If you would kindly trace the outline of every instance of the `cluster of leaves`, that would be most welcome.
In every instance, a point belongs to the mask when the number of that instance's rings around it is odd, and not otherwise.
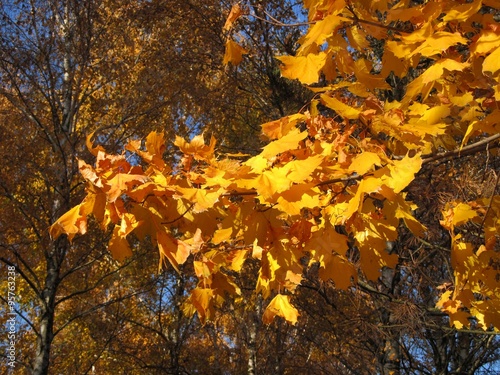
[[[258,155],[217,155],[215,137],[207,143],[200,134],[188,142],[178,136],[174,142],[182,156],[173,168],[164,162],[165,140],[161,133],[151,133],[144,141],[131,140],[121,155],[108,154],[101,146],[94,147],[89,136],[88,147],[96,157],[95,168],[80,160],[80,171],[88,186],[85,200],[62,216],[50,229],[53,239],[66,232],[70,239],[87,230],[87,216],[92,214],[104,227],[115,225],[108,249],[121,261],[132,254],[126,237],[133,233],[142,239],[148,237],[158,246],[162,264],[170,263],[177,271],[190,258],[199,281],[183,308],[188,313],[198,313],[202,321],[210,318],[227,297],[237,298],[242,294],[234,279],[250,258],[260,265],[254,291],[271,300],[262,318],[269,323],[277,316],[296,324],[300,312],[291,304],[291,296],[309,268],[318,266],[320,279],[334,282],[337,288],[348,289],[361,276],[375,281],[384,267],[396,267],[399,258],[386,245],[398,239],[401,223],[416,237],[426,236],[426,228],[413,214],[417,206],[407,199],[406,189],[425,164],[469,150],[477,150],[497,140],[500,92],[500,27],[495,16],[499,5],[491,0],[430,2],[423,4],[413,2],[304,0],[309,16],[309,26],[295,55],[281,56],[283,76],[310,86],[317,96],[307,112],[294,114],[262,125],[262,132],[270,141]],[[494,188],[490,196],[471,202],[452,202],[444,209],[442,226],[452,234],[451,253],[456,279],[437,304],[449,314],[455,327],[469,326],[469,317],[475,316],[481,329],[500,329],[497,236],[499,224],[500,200]],[[457,232],[457,226],[475,221],[483,243],[474,242]],[[228,40],[225,62],[239,64],[246,50]],[[228,31],[244,11],[235,7],[225,27]],[[387,82],[409,82],[402,93]]]

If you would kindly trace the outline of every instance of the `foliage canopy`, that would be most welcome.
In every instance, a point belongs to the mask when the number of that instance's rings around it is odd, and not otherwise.
[[[315,96],[308,109],[261,125],[263,134],[270,142],[256,155],[219,153],[217,139],[198,135],[189,140],[177,136],[174,143],[179,152],[178,162],[168,166],[163,159],[166,145],[163,133],[151,132],[144,141],[130,140],[121,154],[108,153],[100,146],[93,146],[93,134],[88,135],[87,144],[96,159],[94,167],[81,160],[78,166],[87,186],[85,199],[57,220],[49,231],[54,239],[65,233],[71,239],[87,231],[87,217],[92,214],[104,229],[113,226],[109,249],[115,258],[122,261],[133,254],[126,237],[149,238],[158,248],[161,266],[170,265],[179,272],[188,259],[199,281],[183,308],[188,315],[197,312],[202,321],[209,320],[228,297],[238,300],[242,292],[234,280],[250,261],[259,265],[254,291],[271,300],[262,318],[270,323],[276,315],[295,325],[300,314],[291,299],[305,274],[315,267],[322,282],[333,281],[338,289],[349,289],[359,281],[377,281],[384,269],[398,267],[405,261],[389,246],[408,232],[419,242],[429,238],[430,228],[418,218],[420,209],[409,191],[417,176],[447,160],[482,151],[496,155],[500,96],[500,27],[496,0],[416,2],[305,0],[304,5],[308,12],[307,28],[294,55],[279,55],[282,76],[309,86]],[[500,328],[499,250],[500,202],[497,176],[490,189],[467,201],[454,196],[442,206],[441,226],[448,234],[454,280],[442,285],[442,293],[435,305],[450,315],[450,323],[457,328],[477,327],[497,332]],[[241,34],[238,41],[231,39],[231,27],[245,17],[245,9],[235,5],[225,26],[228,35],[224,62],[237,66],[249,51]]]

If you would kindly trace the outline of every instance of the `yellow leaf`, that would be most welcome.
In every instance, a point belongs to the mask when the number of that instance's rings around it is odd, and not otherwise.
[[[248,252],[248,250],[235,250],[231,252],[230,252],[227,258],[227,263],[226,268],[236,272],[240,272],[246,259],[246,256]]]
[[[416,43],[423,42],[432,35],[433,31],[432,22],[430,22],[430,21],[426,23],[420,28],[407,35],[402,36],[401,39],[403,43],[408,44],[412,44]]]
[[[497,47],[491,54],[486,57],[483,63],[483,72],[490,72],[494,75],[500,68],[500,47]]]
[[[470,317],[471,317],[469,313],[464,311],[458,311],[454,313],[449,313],[450,322],[450,326],[451,325],[457,329],[461,329],[470,327]]]
[[[291,185],[291,181],[286,177],[286,171],[281,170],[277,168],[271,170],[265,171],[259,176],[255,180],[255,188],[264,201],[271,197],[276,193],[280,193],[289,189]]]
[[[302,160],[294,160],[279,168],[275,168],[284,172],[287,179],[294,183],[301,183],[308,179],[310,179],[313,173],[320,165],[324,161],[324,156],[320,155],[314,155]]]
[[[395,193],[401,192],[414,178],[415,174],[419,172],[421,168],[422,164],[422,160],[420,154],[418,154],[411,158],[407,154],[403,159],[399,160],[393,160],[392,165],[388,165],[390,172],[390,178],[382,177],[382,180],[386,186],[392,188]]]
[[[412,99],[419,94],[423,94],[422,100],[425,100],[432,87],[435,82],[443,77],[445,70],[452,71],[461,71],[470,65],[466,62],[462,63],[451,59],[443,59],[437,61],[416,79],[408,85],[406,93],[402,102],[403,104],[407,104]]]
[[[107,197],[108,202],[115,202],[121,195],[125,193],[135,185],[140,185],[148,181],[149,177],[144,175],[136,174],[116,173],[112,178],[107,181],[106,185],[109,189],[106,191]]]
[[[114,259],[120,262],[124,261],[127,258],[132,256],[132,252],[129,244],[125,236],[121,232],[121,226],[116,225],[113,231],[112,237],[109,242],[108,249],[111,253]]]
[[[282,76],[291,79],[297,79],[306,85],[318,82],[320,73],[325,65],[327,56],[326,52],[321,52],[318,54],[314,54],[310,53],[305,56],[282,56],[277,58],[284,64],[281,70]]]
[[[265,157],[261,155],[257,155],[253,157],[244,162],[244,165],[249,166],[253,172],[258,173],[262,173],[268,166],[269,162],[268,158]]]
[[[374,153],[370,152],[363,152],[355,157],[352,161],[349,167],[349,172],[355,172],[360,175],[363,175],[372,169],[376,165],[381,166],[381,161],[378,155]]]
[[[468,204],[464,203],[458,203],[453,209],[453,215],[452,224],[456,226],[457,225],[465,224],[465,223],[478,216],[477,211],[471,208]]]
[[[348,261],[342,257],[336,255],[334,256],[330,256],[328,260],[325,263],[324,267],[320,267],[319,274],[322,280],[326,281],[331,280],[335,283],[335,287],[339,289],[346,290],[352,286],[353,282],[357,282],[357,273],[356,269],[353,264]]]
[[[234,228],[230,227],[228,228],[218,229],[214,234],[211,242],[216,245],[220,244],[220,243],[228,240],[232,237],[233,229]]]
[[[225,52],[223,62],[226,66],[229,62],[230,63],[235,66],[240,64],[243,59],[243,55],[249,53],[248,51],[232,40],[228,39],[225,46]]]
[[[476,1],[469,3],[459,5],[453,4],[453,8],[447,12],[443,18],[443,22],[451,22],[449,21],[464,22],[470,18],[478,13],[482,5],[482,0],[476,0]]]
[[[217,189],[208,189],[186,188],[177,187],[177,191],[181,196],[189,201],[194,204],[193,211],[196,213],[201,212],[213,207],[223,193],[225,193],[225,189],[221,188]]]
[[[354,108],[343,103],[337,99],[329,96],[325,94],[322,94],[321,97],[322,100],[326,106],[332,109],[345,119],[357,119],[361,113],[361,109]]]
[[[211,280],[211,286],[214,291],[218,296],[218,300],[222,302],[227,293],[231,296],[241,295],[241,291],[239,287],[234,283],[231,277],[221,272],[217,272],[212,275]]]
[[[460,35],[459,33],[435,32],[430,37],[426,38],[425,42],[421,44],[418,48],[414,49],[409,56],[412,56],[418,54],[428,57],[436,55],[441,53],[451,47],[457,44],[467,44],[468,40]]]
[[[387,11],[387,20],[388,22],[395,21],[409,21],[412,19],[417,18],[422,16],[422,11],[421,9],[416,7],[412,8],[400,8],[394,7],[394,8]]]
[[[444,309],[446,305],[451,298],[452,291],[450,290],[448,290],[441,295],[439,299],[436,303],[436,307],[443,309]]]
[[[203,135],[197,135],[188,143],[182,138],[177,136],[174,143],[184,154],[189,155],[194,155],[195,159],[202,160],[209,160],[213,157],[216,141],[214,137],[211,137],[210,143],[206,146],[205,144]]]
[[[416,209],[416,205],[411,206],[410,202],[405,201],[404,197],[400,194],[396,194],[395,197],[394,202],[387,202],[387,207],[390,211],[393,205],[395,206],[394,215],[396,217],[403,220],[408,229],[417,237],[422,237],[425,233],[426,227],[419,222],[412,214],[412,210]],[[386,206],[384,203],[384,209]]]
[[[288,189],[280,194],[277,199],[277,208],[282,211],[290,215],[298,215],[304,207],[313,208],[321,205],[319,188],[315,187],[313,183],[302,183],[300,184],[293,185]]]
[[[345,21],[349,21],[348,19],[332,14],[317,22],[311,27],[309,29],[306,35],[299,40],[301,46],[297,52],[297,54],[301,55],[305,55],[311,52],[310,46],[314,47],[323,43],[328,37],[332,35],[341,24]]]
[[[499,47],[500,41],[500,35],[491,31],[483,31],[479,37],[475,42],[471,44],[470,51],[475,55],[483,55]]]
[[[125,237],[141,224],[141,222],[137,221],[136,217],[133,214],[129,213],[125,213],[121,218],[120,230],[119,231],[120,236]]]
[[[263,315],[263,321],[265,324],[269,324],[273,321],[275,316],[279,316],[283,318],[288,322],[294,325],[296,324],[299,315],[298,311],[290,302],[290,297],[287,295],[277,294],[269,304],[266,309]]]
[[[307,131],[301,132],[297,129],[293,129],[287,134],[281,138],[270,143],[264,147],[260,155],[265,158],[269,159],[277,155],[286,151],[292,150],[296,150],[299,146],[299,142],[307,137]]]
[[[312,256],[315,261],[322,261],[323,256],[330,255],[334,252],[341,255],[345,255],[349,247],[348,244],[348,237],[337,232],[331,224],[313,233],[311,237],[305,245],[304,250],[311,252]]]

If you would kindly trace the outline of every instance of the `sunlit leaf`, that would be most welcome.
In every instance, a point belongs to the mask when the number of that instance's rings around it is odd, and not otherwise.
[[[281,294],[277,294],[271,301],[267,307],[263,315],[263,321],[265,324],[269,324],[273,321],[275,316],[281,317],[291,324],[296,324],[299,315],[298,311],[290,302],[290,296]]]

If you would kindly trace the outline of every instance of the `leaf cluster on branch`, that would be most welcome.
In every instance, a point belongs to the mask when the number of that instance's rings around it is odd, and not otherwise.
[[[295,325],[300,311],[293,305],[292,296],[310,268],[319,268],[318,276],[323,282],[333,281],[337,289],[349,289],[361,278],[374,281],[381,277],[381,271],[395,267],[402,261],[390,246],[406,227],[413,237],[425,240],[429,230],[415,215],[419,207],[408,198],[408,188],[423,169],[448,157],[459,158],[468,151],[495,153],[498,142],[498,120],[500,116],[500,43],[499,4],[494,0],[417,2],[307,0],[308,27],[295,54],[279,56],[282,76],[308,84],[315,95],[308,109],[262,125],[262,133],[270,142],[255,156],[218,153],[217,139],[198,135],[188,141],[178,136],[174,143],[180,153],[173,166],[162,160],[166,149],[164,135],[153,131],[144,141],[130,140],[122,154],[109,154],[88,137],[88,145],[96,160],[94,167],[80,160],[79,169],[88,187],[84,201],[67,212],[49,230],[54,239],[64,233],[70,237],[87,232],[87,217],[92,214],[104,228],[113,227],[109,248],[114,257],[121,261],[132,254],[127,238],[133,233],[140,239],[149,238],[158,248],[161,266],[169,264],[180,272],[182,264],[191,261],[198,283],[183,306],[187,314],[197,313],[202,321],[209,320],[228,298],[238,300],[242,293],[235,279],[249,261],[259,263],[255,291],[270,301],[262,317],[268,323],[278,316]],[[455,280],[444,291],[436,305],[450,315],[451,323],[458,328],[469,327],[474,316],[478,328],[500,330],[500,263],[498,237],[500,210],[497,179],[489,195],[470,201],[448,201],[442,211],[442,228],[449,232],[451,257]],[[224,61],[237,66],[248,51],[228,37]],[[225,26],[226,31],[249,15],[235,6]],[[460,232],[460,226],[474,222],[477,236],[472,239]]]

